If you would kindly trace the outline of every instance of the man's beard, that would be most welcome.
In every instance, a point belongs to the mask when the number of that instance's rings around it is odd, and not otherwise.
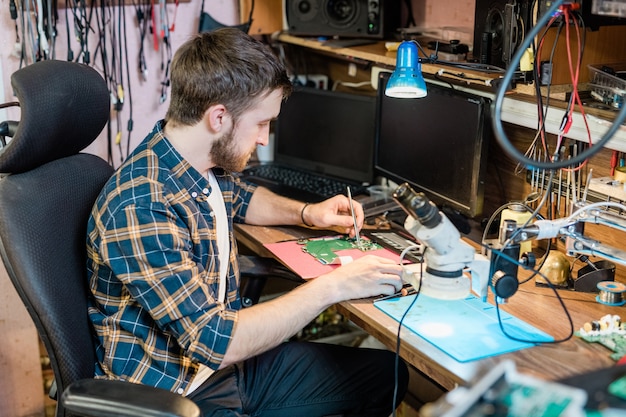
[[[237,148],[235,144],[234,133],[234,129],[231,129],[231,131],[225,134],[216,141],[214,143],[210,151],[211,161],[217,166],[222,168],[227,171],[234,172],[241,172],[246,166],[254,150],[254,149],[244,155],[237,152]]]

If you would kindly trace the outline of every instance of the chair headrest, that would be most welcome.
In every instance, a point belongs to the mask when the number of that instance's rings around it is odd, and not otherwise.
[[[106,82],[96,70],[84,64],[55,60],[47,60],[29,65],[13,73],[11,77],[11,83],[20,104],[21,117],[14,136],[0,152],[0,173],[17,173],[27,171],[48,162],[78,153],[94,141],[100,133],[109,118],[110,98]]]

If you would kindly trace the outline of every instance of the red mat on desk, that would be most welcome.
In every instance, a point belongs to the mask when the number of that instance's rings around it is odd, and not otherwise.
[[[340,265],[325,265],[320,262],[311,255],[302,251],[303,245],[294,240],[268,244],[263,245],[269,250],[289,268],[294,272],[304,279],[310,279],[326,273],[330,272]],[[387,258],[399,262],[400,258],[399,255],[387,249],[386,248],[368,251],[362,251],[358,249],[341,250],[334,252],[339,256],[350,256],[353,260],[371,254]]]

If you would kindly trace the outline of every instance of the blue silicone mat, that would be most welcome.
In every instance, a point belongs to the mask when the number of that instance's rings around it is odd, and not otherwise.
[[[462,300],[439,300],[419,293],[419,297],[404,319],[403,325],[460,362],[467,362],[531,347],[539,343],[550,342],[554,340],[551,336],[500,309],[500,317],[507,333],[519,339],[533,341],[534,343],[512,340],[503,333],[499,326],[496,307],[472,295]],[[375,306],[399,322],[416,295],[374,302]]]

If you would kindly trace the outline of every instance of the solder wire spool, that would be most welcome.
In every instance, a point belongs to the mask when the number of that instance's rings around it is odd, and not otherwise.
[[[610,281],[602,281],[597,284],[597,286],[599,293],[596,299],[599,303],[611,306],[620,306],[625,304],[626,300],[624,300],[623,293],[626,292],[626,285],[618,282]]]
[[[615,168],[614,177],[615,180],[620,182],[624,184],[626,184],[626,167],[622,166]]]

